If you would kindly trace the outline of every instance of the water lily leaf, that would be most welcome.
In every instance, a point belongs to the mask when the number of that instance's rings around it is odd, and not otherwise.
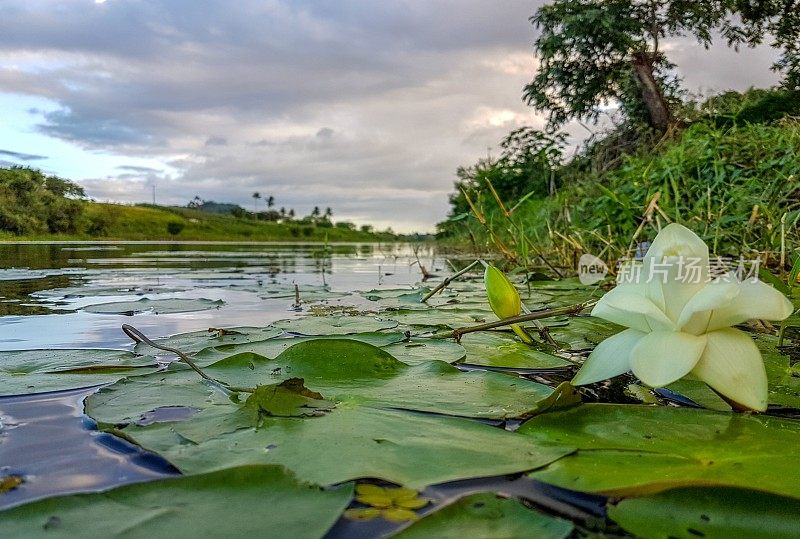
[[[372,507],[368,507],[364,508],[355,508],[347,509],[344,513],[345,517],[352,520],[363,521],[372,520],[380,517],[382,512],[381,509]]]
[[[232,288],[247,291],[256,292],[261,299],[296,298],[295,285],[290,283],[279,283],[277,284],[266,284],[257,287],[253,286],[247,286],[231,285]],[[347,293],[331,291],[329,287],[303,284],[298,284],[298,290],[301,303],[308,303],[341,297],[349,295]]]
[[[401,332],[368,332],[343,335],[325,335],[321,336],[276,338],[252,342],[236,344],[225,344],[206,348],[195,354],[195,358],[200,365],[206,365],[237,354],[248,353],[254,354],[268,358],[274,358],[293,345],[311,340],[334,339],[346,339],[368,343],[378,347],[386,347],[406,340],[407,336]]]
[[[73,299],[89,297],[141,295],[148,294],[160,294],[180,292],[185,291],[187,288],[182,288],[158,286],[143,286],[139,285],[129,286],[85,285],[86,286],[57,288],[38,291],[31,293],[31,297],[46,299]]]
[[[442,308],[433,308],[425,310],[411,310],[405,309],[390,311],[385,313],[401,324],[409,326],[431,326],[444,327],[453,329],[478,323],[494,321],[498,320],[495,314],[487,306],[485,309],[455,307],[450,309]]]
[[[137,301],[126,301],[95,304],[89,305],[83,308],[86,312],[101,314],[115,314],[132,315],[147,312],[155,314],[164,314],[192,312],[218,308],[225,303],[221,300],[212,300],[204,298],[192,298],[153,299],[143,298]]]
[[[725,539],[736,538],[797,538],[797,516],[800,512],[800,500],[747,490],[730,488],[681,488],[646,497],[627,499],[609,507],[609,516],[629,532],[641,537],[656,538],[677,538],[694,539],[698,537]]]
[[[318,393],[310,390],[304,386],[304,380],[300,378],[290,378],[278,384],[257,386],[252,394],[245,400],[245,407],[255,415],[253,425],[260,426],[264,417],[291,417],[314,416],[329,410],[336,406],[331,402],[326,400]]]
[[[502,497],[493,493],[478,493],[466,496],[445,507],[427,515],[404,529],[393,537],[404,538],[428,538],[432,537],[452,539],[468,538],[528,537],[561,539],[568,536],[573,530],[573,525],[568,521],[548,515],[526,507],[517,500]]]
[[[537,441],[555,441],[580,448],[578,452],[532,473],[531,477],[570,489],[623,496],[649,494],[676,487],[697,485],[751,488],[782,495],[800,497],[800,484],[794,480],[795,461],[785,450],[800,443],[800,433],[794,421],[775,417],[723,413],[698,409],[635,405],[585,404],[568,409],[536,416],[522,425],[517,432]]]
[[[406,341],[382,347],[383,350],[389,353],[399,360],[410,365],[415,365],[432,360],[438,360],[450,363],[455,363],[464,359],[466,355],[464,347],[460,344],[448,339],[420,338],[413,338]]]
[[[777,339],[770,335],[759,335],[756,340],[757,345],[761,351],[767,373],[769,394],[768,403],[795,408],[800,408],[800,374],[796,365],[792,365],[789,357],[777,350]]]
[[[3,512],[3,534],[12,537],[139,537],[149,539],[153,537],[195,537],[262,536],[270,530],[278,530],[287,537],[317,538],[323,536],[351,501],[352,485],[324,491],[316,486],[299,482],[279,466],[247,466],[201,475],[166,479],[124,486],[103,493],[62,496],[38,501]]]
[[[277,321],[273,325],[286,331],[303,335],[340,335],[369,332],[391,329],[397,327],[398,321],[366,316],[311,316]]]
[[[333,484],[365,477],[377,478],[419,490],[430,484],[467,478],[499,475],[535,469],[573,451],[569,447],[547,443],[534,443],[524,436],[466,419],[434,416],[353,405],[341,405],[324,416],[304,419],[270,418],[257,430],[231,422],[231,412],[219,407],[212,408],[214,414],[198,414],[187,421],[139,426],[131,424],[121,431],[144,447],[160,454],[184,472],[191,474],[246,464],[282,464],[303,479],[321,484]]]
[[[43,350],[0,351],[0,374],[3,378],[3,382],[0,386],[0,396],[79,388],[116,381],[123,377],[150,373],[159,368],[154,357],[137,355],[128,351],[105,349],[51,349]]]
[[[566,344],[571,350],[582,350],[591,349],[607,338],[623,330],[623,327],[595,317],[587,316],[573,316],[560,319],[546,319],[542,322],[550,328],[551,335],[557,342]]]
[[[519,340],[509,333],[497,331],[483,331],[462,335],[461,344],[466,351],[466,363],[478,365],[513,368],[549,368],[571,366],[569,361],[535,349]]]
[[[396,289],[374,290],[360,293],[364,298],[375,303],[382,309],[391,308],[420,309],[426,309],[430,307],[421,301],[431,290],[426,287],[414,290],[410,289]]]
[[[725,411],[730,411],[731,407],[705,383],[699,380],[685,377],[665,387],[667,389],[687,398],[699,405],[710,410]]]
[[[270,326],[264,327],[240,327],[219,329],[213,328],[203,331],[184,333],[158,339],[153,339],[155,343],[177,349],[188,354],[194,353],[206,348],[231,344],[238,344],[264,341],[281,335],[283,330]],[[162,351],[151,347],[143,342],[139,342],[134,348],[135,352],[143,354],[154,354],[163,353]]]
[[[297,343],[271,361],[246,354],[234,356],[210,365],[206,371],[218,379],[237,385],[252,385],[269,379],[280,380],[290,377],[303,377],[307,385],[334,401],[352,400],[377,406],[385,406],[453,415],[502,419],[517,417],[536,409],[539,402],[553,392],[545,385],[499,373],[483,371],[463,372],[442,361],[431,361],[410,366],[398,360],[384,350],[365,343],[346,339],[317,339]]]

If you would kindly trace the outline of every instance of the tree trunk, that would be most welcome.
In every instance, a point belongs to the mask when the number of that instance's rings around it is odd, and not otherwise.
[[[666,132],[668,128],[670,120],[670,113],[666,101],[656,80],[653,73],[653,66],[650,55],[645,52],[639,52],[633,54],[632,64],[637,85],[640,91],[642,99],[649,116],[649,124],[653,129],[662,134]]]

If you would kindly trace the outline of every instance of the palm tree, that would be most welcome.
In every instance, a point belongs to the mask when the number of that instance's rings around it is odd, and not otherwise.
[[[318,206],[315,206],[312,211],[311,214],[312,217],[317,217],[321,214],[320,209]]]
[[[254,198],[254,215],[257,211],[257,205],[258,201],[261,197],[260,193],[259,192],[254,192],[252,195],[253,200]]]
[[[266,200],[267,205],[268,209],[273,207],[275,203],[275,200],[273,196],[271,194]]]
[[[332,210],[330,207],[326,207],[325,212],[325,218],[330,219],[332,216],[333,215]]]

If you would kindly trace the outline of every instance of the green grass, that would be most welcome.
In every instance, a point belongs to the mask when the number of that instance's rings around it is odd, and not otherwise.
[[[94,233],[72,234],[36,234],[19,236],[6,232],[0,232],[0,240],[11,241],[64,240],[142,240],[227,241],[374,241],[396,239],[392,234],[371,233],[334,227],[328,227],[290,223],[278,223],[209,213],[191,209],[153,206],[134,206],[87,202],[84,209],[84,216],[90,227],[94,226]],[[177,235],[168,234],[168,223],[179,223],[184,226]]]
[[[535,255],[540,252],[557,265],[572,267],[581,253],[595,254],[610,262],[628,254],[631,242],[651,240],[659,227],[671,222],[682,223],[698,233],[718,255],[759,257],[769,265],[789,264],[800,245],[800,120],[788,116],[778,121],[720,126],[711,121],[700,121],[661,143],[624,158],[617,166],[605,172],[588,169],[565,170],[562,186],[557,196],[527,199],[516,208],[510,218],[506,217],[493,197],[483,193],[476,205],[486,224],[473,215],[457,224],[457,240],[499,250],[513,264],[528,267],[541,264]],[[504,201],[507,208],[513,207],[517,201]],[[646,210],[655,197],[658,205]]]

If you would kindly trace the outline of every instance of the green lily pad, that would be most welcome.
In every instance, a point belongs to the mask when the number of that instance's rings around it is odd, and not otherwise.
[[[483,331],[466,334],[462,336],[461,343],[466,351],[466,363],[478,365],[513,368],[549,368],[571,366],[569,361],[547,353],[537,350],[515,338],[512,334],[498,331]]]
[[[408,289],[396,289],[374,290],[360,293],[364,298],[375,303],[382,309],[391,308],[420,309],[426,309],[430,307],[421,301],[430,291],[430,288],[421,288],[416,290]]]
[[[246,464],[281,464],[303,479],[323,484],[334,484],[359,478],[377,478],[419,490],[428,485],[453,480],[506,474],[538,468],[572,451],[566,446],[533,443],[524,436],[466,419],[434,416],[341,403],[336,409],[320,417],[302,419],[267,418],[259,429],[244,427],[234,411],[216,406],[183,422],[153,424],[146,426],[129,425],[121,431],[142,446],[163,456],[185,473],[193,474]]]
[[[609,507],[609,516],[629,532],[641,537],[693,539],[699,537],[723,539],[740,539],[763,538],[768,539],[795,538],[798,534],[798,515],[800,511],[800,500],[740,489],[728,488],[681,488],[646,497],[627,499]]]
[[[800,497],[800,484],[794,480],[796,464],[786,449],[800,444],[800,432],[795,421],[773,417],[723,413],[697,409],[635,405],[585,404],[580,406],[535,416],[520,427],[519,433],[539,442],[551,441],[579,448],[578,452],[530,474],[534,478],[566,488],[615,495],[641,495],[684,486],[726,486],[756,489],[781,495]]]
[[[344,335],[349,334],[381,331],[397,327],[398,321],[366,316],[346,316],[311,316],[277,321],[273,325],[286,331],[303,335],[316,336]]]
[[[279,466],[246,466],[202,475],[165,479],[120,487],[103,493],[62,496],[38,501],[3,512],[3,534],[10,537],[138,537],[149,539],[156,537],[259,537],[278,529],[283,536],[317,538],[323,536],[351,501],[352,485],[325,491],[315,486],[299,482]]]
[[[258,342],[274,338],[283,334],[283,330],[270,326],[264,327],[240,327],[220,329],[212,329],[179,334],[159,339],[153,339],[155,343],[164,346],[175,348],[187,354],[194,353],[206,348],[225,345]],[[151,347],[144,342],[140,342],[134,347],[134,351],[138,353],[155,354],[164,352]]]
[[[142,298],[141,300],[104,303],[89,305],[83,308],[87,312],[101,314],[116,314],[131,315],[148,312],[155,314],[164,314],[181,313],[201,311],[218,308],[225,303],[221,300],[212,300],[204,298],[186,299],[177,298],[169,299],[154,299]]]
[[[274,358],[290,347],[301,342],[328,339],[345,339],[367,343],[379,347],[387,347],[407,340],[406,334],[399,332],[368,332],[343,335],[303,336],[296,337],[278,338],[235,344],[226,344],[207,347],[195,354],[195,358],[200,365],[206,365],[237,354],[248,353],[254,354],[268,358]]]
[[[795,408],[800,408],[800,369],[797,364],[793,365],[788,356],[780,352],[777,348],[777,338],[770,335],[759,335],[756,340],[756,344],[761,351],[767,373],[769,392],[768,403]]]
[[[4,381],[0,385],[0,396],[72,389],[117,381],[122,377],[150,373],[159,368],[154,357],[137,355],[123,350],[99,349],[43,349],[42,350],[0,351],[0,373]]]
[[[451,340],[445,339],[423,338],[413,338],[406,341],[397,343],[382,347],[382,349],[401,361],[410,365],[415,365],[432,360],[437,360],[449,363],[455,363],[464,359],[466,355],[466,351],[462,345]]]
[[[607,338],[621,331],[623,327],[592,316],[572,316],[559,319],[546,319],[542,322],[550,328],[551,335],[557,342],[566,344],[571,350],[580,350],[591,349]]]
[[[499,537],[534,537],[542,539],[560,539],[568,536],[574,530],[571,522],[544,514],[540,512],[526,507],[517,500],[502,497],[493,493],[478,493],[463,497],[455,502],[424,517],[410,525],[393,537],[406,539],[434,537],[448,539],[460,539],[465,537],[493,539]]]
[[[454,329],[479,323],[499,320],[487,306],[486,309],[482,309],[455,307],[449,309],[441,308],[433,308],[425,310],[414,310],[404,309],[389,311],[385,313],[401,324],[409,326],[434,326]]]
[[[301,342],[289,348],[273,360],[250,353],[241,353],[217,362],[205,368],[207,373],[217,379],[233,385],[249,387],[279,383],[290,378],[303,378],[306,386],[335,402],[349,401],[374,406],[397,408],[459,416],[501,419],[517,417],[537,409],[540,402],[553,392],[545,385],[495,372],[479,371],[463,372],[442,361],[431,361],[410,366],[398,360],[383,350],[365,343],[348,339],[315,339]],[[183,406],[203,408],[227,398],[182,365],[173,364],[167,371],[121,381],[105,388],[89,398],[86,405],[87,412],[100,422],[123,423],[158,407]]]
[[[346,339],[317,339],[299,343],[289,348],[273,360],[260,359],[247,354],[230,357],[209,366],[206,370],[210,375],[236,385],[253,385],[264,380],[281,380],[291,376],[304,378],[307,386],[334,400],[354,400],[376,405],[453,415],[500,419],[517,417],[536,409],[538,403],[552,393],[552,389],[544,385],[499,373],[483,371],[463,372],[443,361],[431,361],[410,366],[398,360],[384,350],[365,343]]]
[[[62,298],[67,299],[72,299],[88,297],[117,296],[174,293],[186,290],[182,288],[155,286],[111,286],[85,285],[87,286],[57,288],[38,291],[31,294],[32,297],[46,299]]]
[[[252,421],[253,426],[260,426],[265,417],[293,417],[314,416],[332,409],[335,405],[331,402],[323,399],[322,395],[305,387],[303,379],[291,378],[278,384],[264,385],[258,385],[245,402],[245,409],[249,411],[255,416]]]

